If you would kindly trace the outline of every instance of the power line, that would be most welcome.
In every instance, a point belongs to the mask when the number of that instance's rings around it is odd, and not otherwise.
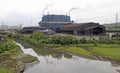
[[[120,1],[116,0],[118,1],[114,0],[116,1],[113,1],[105,3],[98,5],[99,6],[103,7],[104,6],[108,6],[115,5],[119,5],[120,3]],[[116,3],[115,4],[115,2],[116,2]]]
[[[102,16],[93,17],[87,18],[89,17],[80,19],[78,18],[77,21],[79,19],[80,22],[80,20],[85,21],[86,19],[86,21],[90,20],[95,21],[97,20],[98,21],[104,21],[102,22],[106,21],[104,22],[108,21],[106,22],[111,22],[111,21],[116,23],[117,24],[119,20],[118,18],[120,14],[116,13],[118,14],[114,13],[115,14],[111,14]],[[79,7],[79,11],[78,11],[74,13],[79,13],[92,12],[90,11],[101,9],[110,7],[115,6],[116,6],[120,5],[120,1],[119,0],[115,0],[115,1],[108,2],[106,3],[100,4],[95,7],[94,7],[87,9],[80,9]],[[118,9],[117,12],[120,11],[120,9]],[[111,13],[116,12],[115,10]],[[100,20],[98,20],[98,19],[99,19]]]
[[[117,5],[120,5],[120,1],[116,0],[115,1],[112,1],[107,3],[100,4],[95,7],[93,7],[88,9],[80,9],[79,12],[75,12],[75,13],[85,13],[85,12],[90,12],[94,10],[101,9],[102,8],[103,9],[103,8],[111,7],[111,6],[117,6]],[[118,23],[119,20],[118,17],[120,14],[117,13],[117,14],[115,13],[114,14],[106,15],[104,16],[91,17],[91,18],[83,18],[81,20],[87,20],[88,21],[88,20],[91,20],[94,19],[95,21],[96,19],[102,19],[102,20],[107,18],[107,19],[110,19],[111,20],[110,18],[112,18],[113,21],[116,22],[116,25]],[[120,9],[118,9],[117,11],[120,11]],[[105,20],[105,21],[108,21],[108,20]],[[110,17],[113,16],[113,17]],[[115,17],[115,18],[114,18]]]
[[[100,18],[107,17],[115,15],[116,14],[110,14],[110,15],[98,16],[96,17],[86,18],[84,19],[89,19]]]
[[[118,13],[116,13],[116,25],[118,22]]]
[[[107,7],[120,5],[120,1],[113,1],[111,2],[100,4],[95,7],[89,8],[88,10],[87,8],[83,9],[78,9],[81,11],[77,12],[74,13],[79,13],[80,12],[81,13],[82,13],[94,10],[103,8],[107,8]],[[114,2],[115,2],[115,3],[114,4]]]
[[[80,18],[76,19],[76,20],[80,19],[78,20],[83,22],[84,20],[85,22],[88,21],[99,21],[100,23],[100,21],[104,22],[108,21],[107,22],[113,22],[117,24],[119,21],[119,16],[120,14],[116,13],[114,14],[113,14],[101,16],[96,17],[84,18],[78,19]],[[112,20],[113,21],[111,21],[111,20]]]
[[[2,30],[3,28],[4,22],[2,20],[1,25],[2,23]]]

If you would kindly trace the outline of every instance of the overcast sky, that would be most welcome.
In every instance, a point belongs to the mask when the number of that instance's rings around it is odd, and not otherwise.
[[[120,15],[120,0],[0,0],[0,21],[1,23],[3,21],[4,25],[13,25],[24,24],[24,26],[29,26],[38,25],[39,20],[40,21],[43,14],[43,10],[44,10],[47,4],[48,8],[45,10],[44,14],[63,14],[61,15],[68,13],[71,8],[76,8],[76,9],[71,11],[71,19],[75,21],[76,22],[98,22],[102,24],[105,23],[110,23],[115,22],[115,14],[118,13],[118,18]],[[0,22],[0,26],[1,24]]]

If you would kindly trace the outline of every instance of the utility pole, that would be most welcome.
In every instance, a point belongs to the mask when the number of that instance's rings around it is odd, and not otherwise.
[[[118,23],[118,13],[116,13],[116,26]]]
[[[4,24],[2,20],[1,24],[3,25],[1,26],[3,31],[4,28],[3,27]]]

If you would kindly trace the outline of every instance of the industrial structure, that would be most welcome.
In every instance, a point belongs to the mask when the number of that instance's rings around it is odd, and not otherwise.
[[[41,27],[23,27],[23,30],[22,28],[21,33],[31,33],[41,30],[45,30],[47,28]]]
[[[41,27],[45,27],[49,29],[51,29],[56,32],[60,32],[60,28],[66,25],[68,25],[72,23],[74,23],[70,20],[70,16],[64,15],[45,15],[42,17],[42,21],[39,22],[39,26]]]
[[[95,35],[104,34],[105,32],[105,27],[99,24],[100,23],[95,23],[91,22],[90,23],[86,23],[72,24],[61,27],[61,29],[60,29],[62,33],[70,34],[79,35]]]
[[[68,34],[79,35],[96,35],[105,34],[105,27],[104,26],[99,24],[99,23],[90,22],[86,23],[75,23],[70,20],[70,16],[64,15],[45,15],[42,17],[42,21],[39,22],[39,26],[42,27],[44,27],[52,30],[56,32]]]

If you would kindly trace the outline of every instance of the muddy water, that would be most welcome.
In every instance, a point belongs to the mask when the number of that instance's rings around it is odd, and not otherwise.
[[[83,58],[76,56],[73,55],[73,56],[63,54],[56,52],[52,53],[54,52],[47,51],[42,49],[43,50],[38,50],[42,52],[39,53],[39,55],[31,48],[24,48],[21,44],[17,44],[20,46],[24,53],[29,54],[35,56],[39,59],[40,63],[25,71],[24,73],[120,73],[116,71],[120,70],[120,67],[113,67],[110,62],[106,61],[108,62],[103,61],[93,60]]]

